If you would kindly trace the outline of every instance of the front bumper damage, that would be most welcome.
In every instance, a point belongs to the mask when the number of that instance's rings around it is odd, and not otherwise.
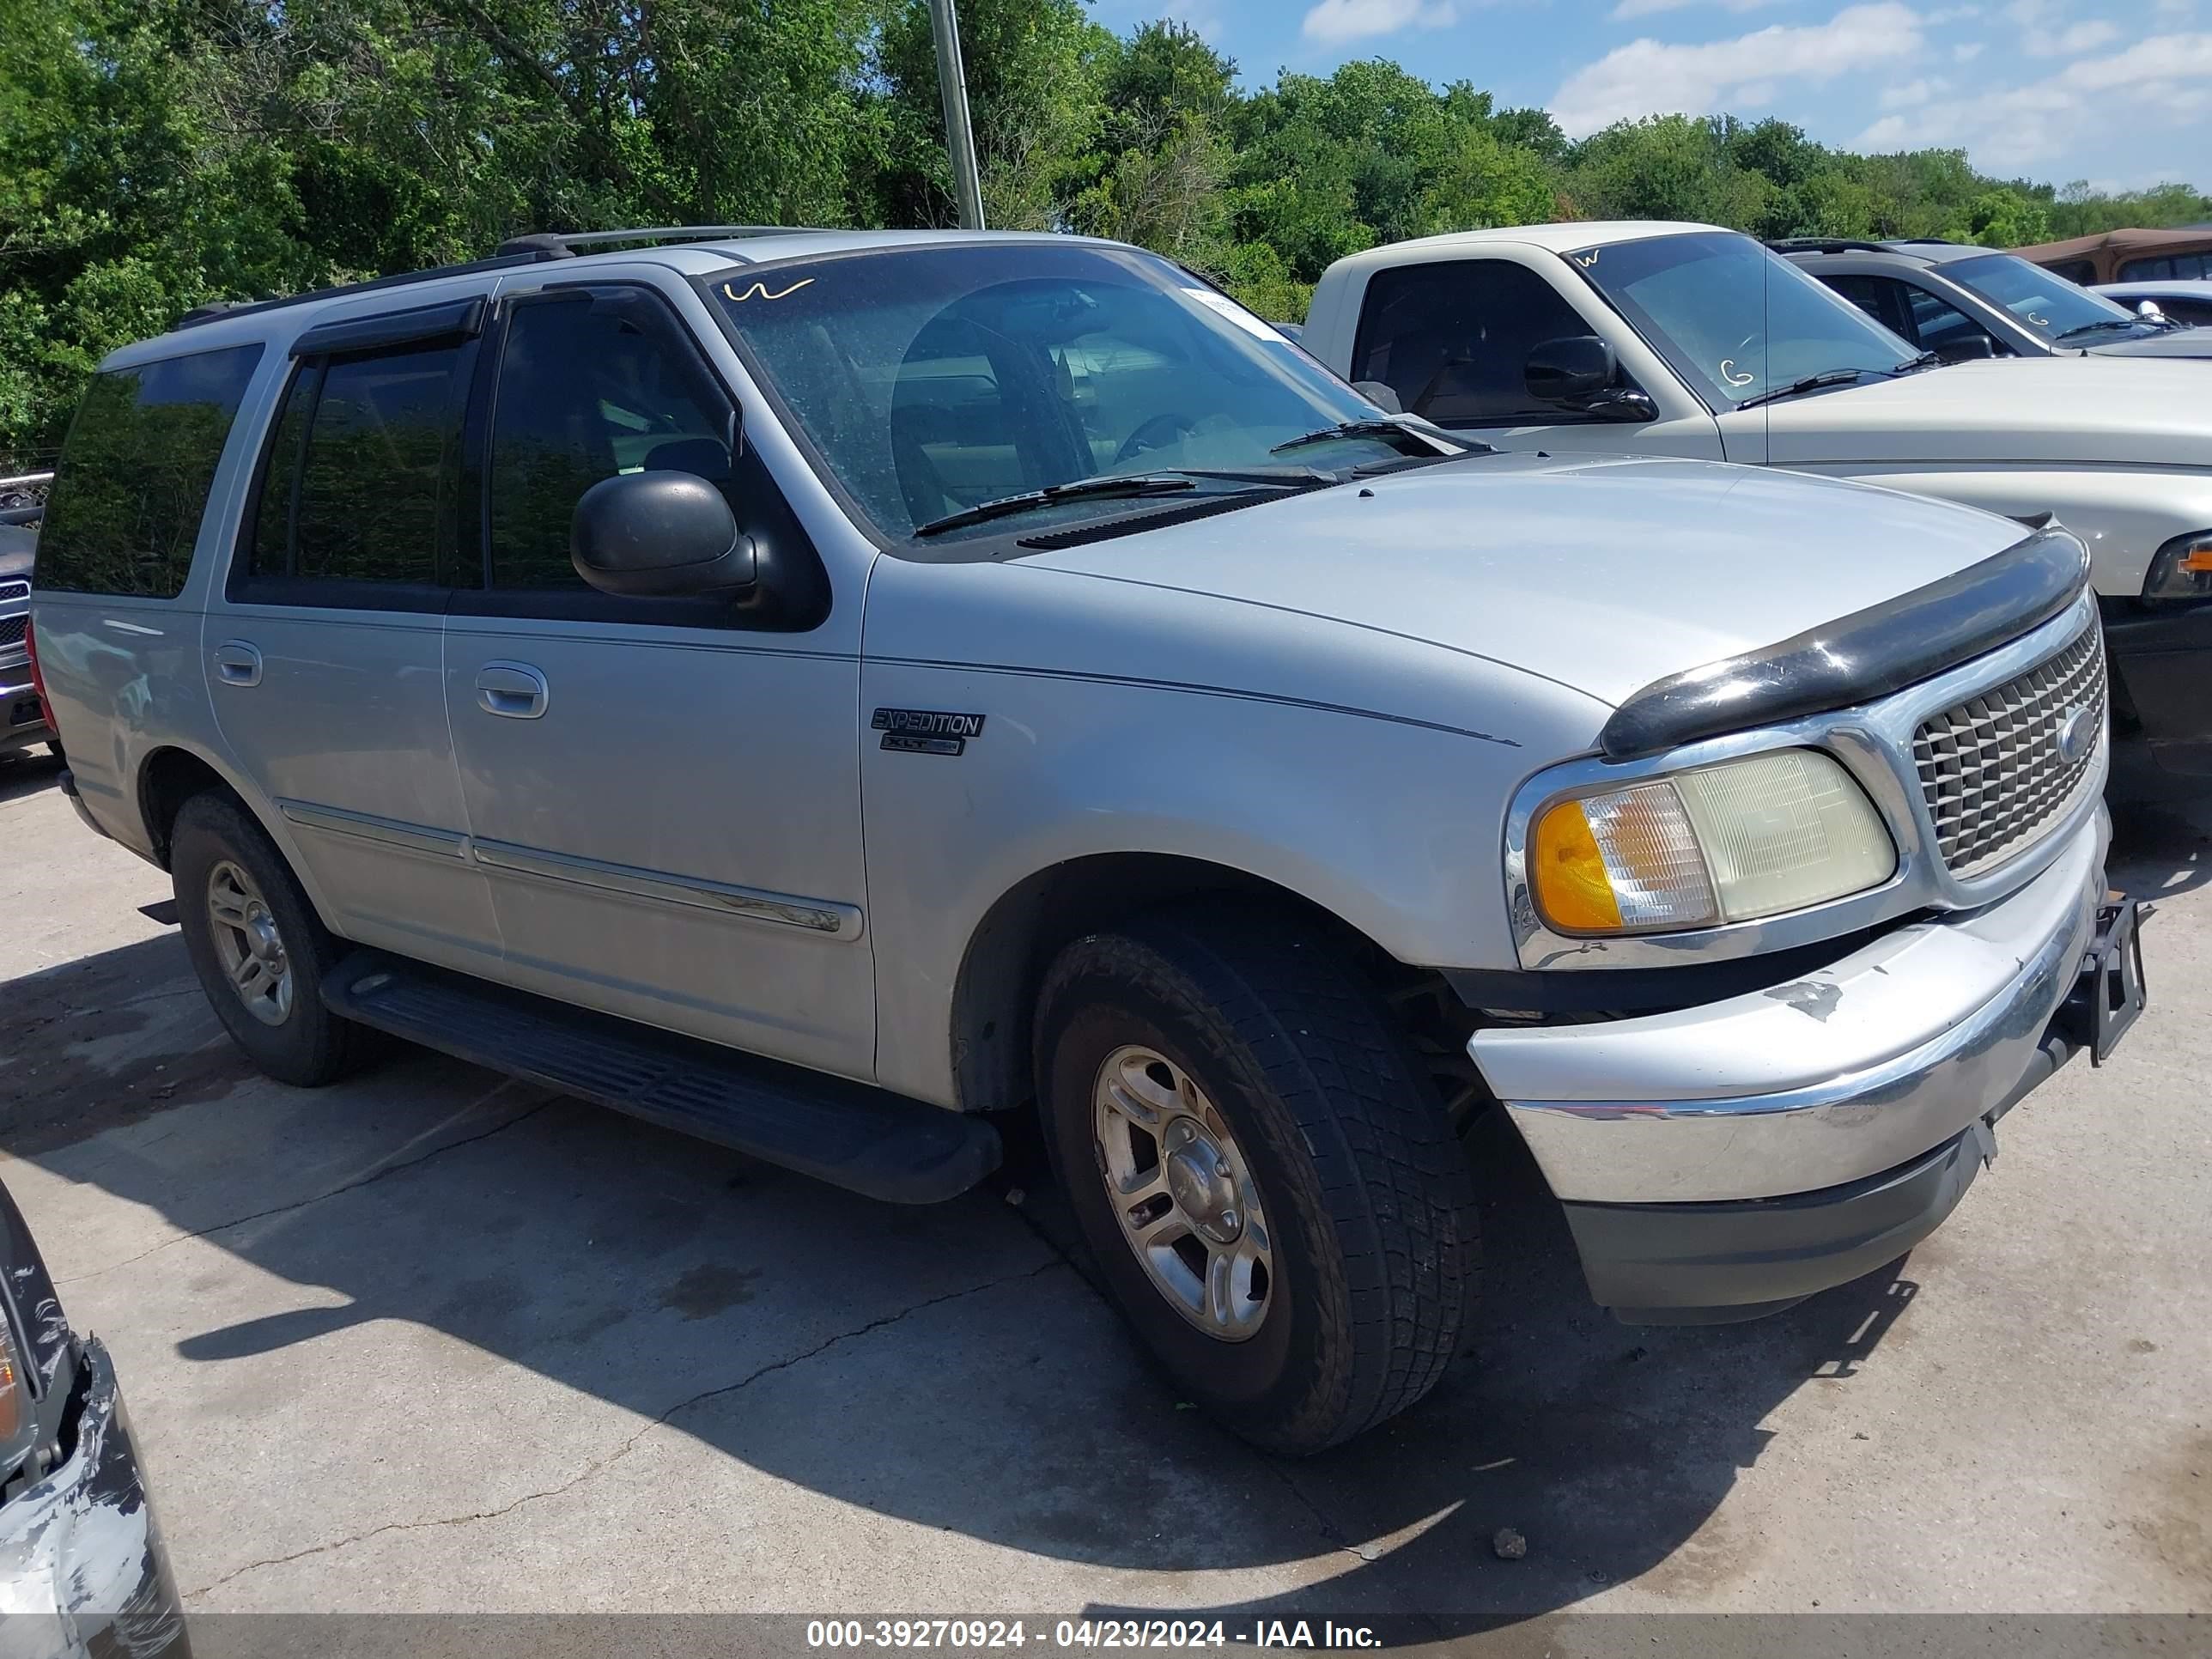
[[[1996,1121],[2081,1047],[2108,1050],[2143,1003],[2132,904],[2108,905],[2104,866],[2109,831],[2101,812],[2085,823],[2044,871],[2006,897],[1977,910],[1914,922],[1800,980],[1686,1010],[1595,1024],[1479,1030],[1468,1047],[1564,1206],[1595,1298],[1630,1322],[1712,1322],[1771,1313],[1897,1258],[1943,1221],[1994,1152]]]
[[[0,1659],[190,1659],[180,1601],[147,1493],[111,1358],[97,1340],[86,1340],[77,1364],[75,1448],[61,1464],[0,1508]]]

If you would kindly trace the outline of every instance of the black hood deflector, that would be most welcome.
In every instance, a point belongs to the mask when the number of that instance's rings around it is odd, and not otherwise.
[[[1600,747],[1609,760],[1638,758],[1703,738],[1838,708],[1889,695],[2018,638],[2061,612],[2080,595],[2087,580],[2088,555],[2081,541],[2054,525],[1987,558],[1935,582],[1767,647],[1662,678],[1633,694],[1617,708],[1600,733]]]

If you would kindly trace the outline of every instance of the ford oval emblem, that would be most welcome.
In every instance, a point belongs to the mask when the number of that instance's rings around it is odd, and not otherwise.
[[[2062,759],[2069,763],[2078,763],[2087,756],[2094,744],[2096,733],[2092,708],[2086,705],[2077,705],[2068,712],[2058,726],[2056,737],[2056,746]]]

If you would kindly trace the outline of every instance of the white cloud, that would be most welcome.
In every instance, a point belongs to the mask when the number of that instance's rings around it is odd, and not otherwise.
[[[1960,64],[1970,63],[1981,55],[1986,43],[1979,41],[1960,43],[1953,48],[1953,58]]]
[[[1395,33],[1408,27],[1428,28],[1447,27],[1455,21],[1455,9],[1449,0],[1321,0],[1306,13],[1301,30],[1308,39],[1333,43]]]
[[[1622,119],[1655,113],[1704,114],[1717,112],[1746,88],[1768,92],[1784,81],[1826,82],[1845,73],[1917,57],[1924,44],[1918,15],[1896,0],[1848,7],[1824,24],[1798,27],[1775,25],[1742,36],[1705,44],[1664,44],[1647,37],[1617,49],[1568,76],[1549,104],[1555,118],[1570,137],[1580,137]]]
[[[2139,130],[2159,130],[2167,137],[2202,123],[2209,113],[2202,89],[2212,77],[2212,32],[2154,36],[2109,56],[2080,59],[2042,80],[1885,115],[1856,137],[1855,149],[1883,151],[1934,145],[1966,148],[1978,165],[2008,168],[2065,158],[2108,125],[2120,106]]]
[[[1879,107],[1885,110],[1911,108],[1924,105],[1939,94],[1948,92],[1951,83],[1944,76],[1929,76],[1885,88],[1879,96]]]
[[[2039,33],[2028,40],[2026,49],[2033,55],[2041,57],[2074,57],[2110,44],[2119,36],[2120,29],[2109,21],[2100,19],[2075,23],[2057,33]]]
[[[1770,3],[1774,0],[1620,0],[1609,15],[1613,20],[1620,21],[1686,9],[1694,5],[1713,3],[1728,11],[1740,13],[1753,11]]]

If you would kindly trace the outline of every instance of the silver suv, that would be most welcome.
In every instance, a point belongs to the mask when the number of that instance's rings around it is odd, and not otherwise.
[[[33,637],[87,820],[172,872],[191,956],[227,1029],[270,1074],[305,1085],[340,1076],[373,1027],[543,1081],[890,1200],[939,1200],[981,1180],[1000,1153],[992,1115],[1031,1103],[1104,1282],[1188,1394],[1255,1442],[1309,1452],[1388,1418],[1435,1384],[1469,1328],[1480,1264],[1469,1123],[1503,1114],[1565,1206],[1596,1298],[1633,1321],[1737,1319],[1780,1308],[1894,1258],[1942,1221],[1991,1152],[1996,1120],[2081,1043],[2104,1054],[2142,1000],[2130,906],[2106,902],[2104,659],[2081,543],[1969,509],[1867,488],[1705,462],[1497,453],[1386,413],[1204,282],[1145,252],[1065,236],[793,233],[537,240],[484,264],[201,316],[107,361],[70,435],[41,546]]]

